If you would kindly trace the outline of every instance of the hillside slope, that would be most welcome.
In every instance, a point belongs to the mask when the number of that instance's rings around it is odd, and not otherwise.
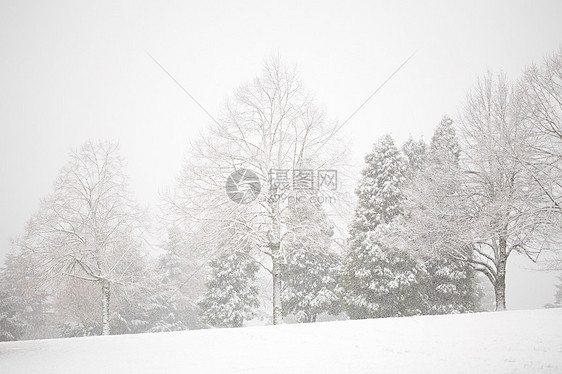
[[[562,373],[562,309],[552,309],[457,315],[414,317],[332,322],[301,325],[268,326],[233,329],[219,329],[166,333],[61,339],[0,343],[0,373],[136,373],[296,373]]]

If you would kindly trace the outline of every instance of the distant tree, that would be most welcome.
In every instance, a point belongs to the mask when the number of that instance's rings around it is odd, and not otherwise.
[[[376,142],[372,150],[366,157],[367,165],[363,171],[356,192],[358,200],[355,216],[350,228],[349,249],[346,256],[342,278],[346,311],[351,318],[363,318],[401,316],[421,314],[425,297],[420,285],[426,272],[423,264],[404,251],[398,249],[389,238],[394,230],[397,218],[402,214],[404,197],[402,189],[406,179],[407,161],[396,147],[392,138],[388,135]]]
[[[24,236],[20,242],[23,251],[28,252],[52,287],[56,287],[58,280],[65,277],[72,277],[78,280],[95,283],[100,288],[102,334],[106,335],[110,333],[110,299],[112,287],[133,284],[142,280],[142,274],[137,271],[144,255],[144,243],[143,238],[145,227],[142,213],[137,207],[129,194],[121,160],[117,154],[116,144],[88,142],[71,154],[70,161],[60,172],[55,184],[53,193],[42,201],[39,210],[31,219],[26,227]]]
[[[53,322],[58,328],[63,337],[75,337],[101,335],[102,330],[102,325],[99,315],[99,310],[100,290],[94,282],[86,282],[70,276],[59,279],[50,296],[52,302]],[[113,295],[112,306],[112,311],[116,312],[115,303],[115,295]],[[115,329],[111,332],[115,334]]]
[[[40,276],[41,274],[32,257],[27,253],[18,251],[14,246],[11,252],[7,255],[4,268],[0,270],[0,288],[6,293],[6,297],[11,300],[9,304],[17,307],[16,312],[18,320],[25,326],[24,333],[20,338],[27,339],[48,338],[53,337],[54,329],[49,326],[51,321],[48,320],[46,311],[51,307],[48,297],[48,290],[42,282]]]
[[[198,304],[200,308],[200,315],[203,321],[215,327],[241,327],[247,321],[255,317],[257,308],[259,307],[258,289],[254,284],[259,265],[245,254],[238,252],[225,251],[224,253],[210,262],[210,273],[206,282],[207,290]]]
[[[22,337],[26,327],[21,317],[21,313],[23,306],[21,302],[21,298],[16,297],[1,289],[0,290],[0,342],[5,341],[13,341],[18,340]]]
[[[186,330],[204,327],[197,314],[196,300],[204,293],[204,274],[203,265],[200,260],[189,251],[189,246],[178,227],[173,227],[168,230],[168,239],[163,247],[164,252],[159,258],[154,270],[155,276],[154,290],[144,306],[150,326],[149,332]]]
[[[559,279],[559,283],[556,287],[556,292],[554,297],[556,306],[557,305],[562,305],[562,275],[561,275],[557,278]]]

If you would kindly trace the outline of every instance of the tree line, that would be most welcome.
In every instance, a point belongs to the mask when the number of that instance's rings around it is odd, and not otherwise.
[[[555,251],[560,245],[562,182],[562,48],[537,65],[529,65],[518,80],[511,81],[501,74],[487,73],[475,83],[455,121],[446,115],[437,126],[429,144],[412,138],[399,147],[389,134],[377,140],[365,158],[365,165],[355,189],[354,213],[346,214],[352,204],[344,188],[322,188],[319,170],[338,170],[339,185],[345,177],[347,149],[339,134],[341,126],[328,120],[325,112],[305,89],[295,69],[272,59],[267,60],[259,76],[236,90],[207,132],[191,144],[189,154],[174,186],[162,196],[156,225],[149,212],[141,208],[130,193],[122,160],[116,143],[90,141],[71,152],[68,163],[60,171],[50,194],[43,198],[36,213],[28,221],[21,236],[12,241],[12,250],[0,275],[0,340],[184,330],[210,326],[237,327],[259,316],[265,304],[271,304],[270,322],[277,324],[288,318],[300,322],[315,322],[319,316],[332,315],[341,318],[370,318],[482,311],[479,273],[494,287],[496,311],[506,309],[506,263],[513,252],[522,253],[535,263],[543,251]],[[225,191],[225,181],[238,170],[252,170],[261,186],[260,193],[237,180],[234,185],[245,198],[234,202]],[[155,231],[167,233],[156,255],[147,241]],[[326,194],[335,198],[324,204]]]

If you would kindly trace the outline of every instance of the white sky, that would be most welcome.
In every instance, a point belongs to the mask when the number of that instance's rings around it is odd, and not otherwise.
[[[20,233],[26,220],[37,208],[41,197],[49,193],[58,171],[67,160],[68,150],[91,138],[119,139],[135,194],[143,204],[155,204],[159,191],[171,185],[179,171],[187,143],[210,119],[173,84],[146,54],[147,50],[161,62],[207,110],[214,114],[235,87],[257,75],[265,58],[277,52],[286,62],[297,64],[304,81],[333,119],[345,120],[404,59],[417,50],[414,59],[341,130],[352,140],[352,160],[358,165],[378,137],[390,131],[400,143],[410,134],[430,139],[434,127],[445,113],[455,117],[476,77],[488,69],[504,71],[515,78],[525,65],[558,48],[562,40],[562,1],[472,1],[460,2],[376,1],[293,1],[179,2],[13,1],[0,0],[0,224],[0,262],[9,249],[9,238]],[[508,282],[508,308],[539,307],[553,299],[553,275],[515,268]],[[518,258],[511,258],[512,265],[533,267]]]

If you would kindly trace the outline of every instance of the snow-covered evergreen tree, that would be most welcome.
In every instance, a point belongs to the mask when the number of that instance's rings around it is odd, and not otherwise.
[[[426,313],[431,314],[443,314],[473,312],[480,309],[479,299],[480,299],[479,289],[475,271],[467,264],[450,257],[436,257],[430,258],[426,261],[426,268],[429,275],[429,282],[426,287],[428,296],[427,300],[428,304]]]
[[[425,142],[421,138],[417,141],[411,137],[402,145],[402,151],[406,158],[407,162],[406,175],[408,180],[414,179],[419,172],[424,168],[426,164],[427,154],[427,147]]]
[[[127,305],[122,305],[121,311],[117,317],[120,322],[115,324],[130,333],[148,332],[176,331],[202,328],[206,327],[198,317],[195,302],[198,296],[202,294],[204,274],[200,260],[194,254],[188,242],[177,227],[170,227],[168,231],[168,237],[162,248],[164,252],[154,261],[150,265],[149,274],[142,287],[128,291]]]
[[[395,229],[396,219],[402,214],[404,197],[402,189],[406,180],[407,161],[397,148],[391,136],[387,135],[375,143],[373,150],[365,158],[367,165],[362,172],[362,177],[356,190],[358,203],[354,219],[350,227],[349,250],[346,257],[342,280],[346,310],[350,318],[362,318],[412,315],[421,313],[425,296],[419,285],[425,274],[425,266],[409,254],[394,247],[392,240],[387,239]]]
[[[189,301],[184,296],[181,281],[183,273],[182,258],[178,250],[181,245],[178,232],[172,229],[169,233],[169,240],[164,247],[165,253],[160,257],[156,267],[159,290],[152,295],[149,301],[148,308],[151,313],[151,327],[149,331],[153,332],[160,331],[176,331],[188,329],[188,319],[193,319],[193,310],[189,305]]]
[[[24,325],[24,329],[21,334],[16,337],[19,339],[32,339],[53,337],[51,329],[47,325],[46,310],[49,306],[47,301],[48,291],[44,286],[40,279],[38,269],[28,252],[18,250],[13,247],[13,252],[9,253],[6,258],[4,267],[0,273],[0,289],[4,291],[5,303],[3,307],[8,309],[13,308],[16,314],[9,318]]]
[[[373,150],[365,158],[366,166],[363,170],[359,184],[355,191],[358,201],[355,216],[350,228],[350,232],[352,239],[358,234],[374,230],[378,225],[389,223],[402,213],[403,194],[402,189],[406,176],[407,165],[404,157],[397,148],[394,141],[390,135],[386,135],[374,144]]]
[[[316,322],[317,315],[324,313],[335,315],[340,312],[340,302],[337,289],[340,268],[340,258],[335,253],[329,252],[324,253],[303,251],[296,251],[287,256],[286,262],[283,266],[283,287],[282,292],[283,312],[284,316],[291,314],[295,316],[298,322]]]
[[[204,322],[216,327],[240,327],[247,321],[256,316],[256,311],[259,306],[258,289],[254,284],[259,265],[245,253],[225,249],[220,255],[209,263],[210,273],[206,282],[207,291],[199,302],[200,316]]]
[[[479,291],[475,272],[468,263],[443,254],[439,250],[424,256],[427,273],[425,284],[427,299],[427,304],[424,309],[424,313],[433,314],[460,313],[478,310]],[[420,201],[430,209],[436,205],[428,201],[439,195],[425,190],[438,188],[443,194],[447,191],[453,191],[457,188],[455,179],[445,174],[450,172],[451,168],[458,168],[460,152],[459,146],[452,120],[445,116],[436,129],[432,138],[427,156],[427,162],[422,167],[411,170],[409,184],[411,188],[417,191],[414,201],[409,201],[407,205],[413,203],[417,205]],[[418,248],[408,248],[414,252]]]
[[[159,289],[151,297],[147,307],[152,311],[150,332],[163,331],[174,331],[201,328],[205,326],[199,319],[196,311],[195,302],[198,294],[203,288],[204,273],[194,256],[189,255],[189,246],[178,228],[174,227],[168,230],[168,240],[164,247],[164,253],[159,259],[156,269]]]
[[[460,147],[452,119],[445,115],[435,130],[431,140],[429,154],[430,162],[434,165],[440,166],[447,163],[452,163],[458,165],[461,151],[460,152]]]
[[[5,341],[13,341],[18,340],[22,337],[26,327],[22,318],[22,312],[23,306],[19,297],[10,294],[4,290],[0,289],[0,342]]]
[[[341,258],[332,249],[333,224],[328,218],[318,198],[318,191],[314,189],[310,191],[301,191],[289,207],[288,224],[293,235],[288,245],[288,249],[282,269],[283,279],[282,291],[283,315],[293,314],[299,322],[315,322],[318,315],[322,313],[337,314],[340,310],[340,303],[337,289]]]

